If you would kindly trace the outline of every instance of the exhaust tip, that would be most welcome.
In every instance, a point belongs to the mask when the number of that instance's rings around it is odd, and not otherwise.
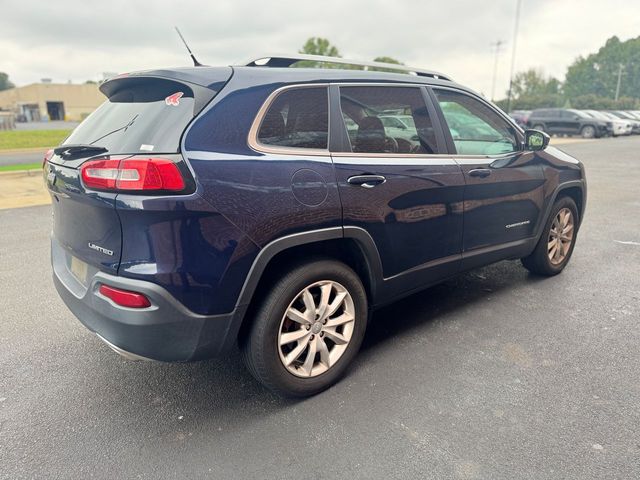
[[[125,350],[113,344],[100,335],[96,334],[97,337],[101,340],[115,352],[124,358],[131,361],[155,361],[149,358],[132,353]]]

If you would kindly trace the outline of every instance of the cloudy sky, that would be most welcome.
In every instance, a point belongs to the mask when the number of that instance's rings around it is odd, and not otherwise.
[[[366,60],[381,55],[394,57],[410,65],[446,72],[456,80],[490,96],[492,84],[493,57],[491,44],[499,39],[506,43],[499,58],[497,97],[507,89],[510,64],[516,0],[387,0],[261,1],[233,0],[195,1],[81,0],[0,0],[0,71],[6,71],[14,83],[22,85],[47,77],[56,82],[78,82],[102,78],[102,72],[121,72],[164,66],[188,65],[189,60],[172,26],[180,27],[201,62],[212,65],[234,64],[267,53],[295,53],[310,35],[326,37],[337,46],[344,57]],[[597,50],[609,36],[617,35],[623,40],[640,35],[640,0],[522,0],[521,26],[517,46],[516,72],[531,67],[542,68],[546,74],[563,78],[567,65],[577,57]]]

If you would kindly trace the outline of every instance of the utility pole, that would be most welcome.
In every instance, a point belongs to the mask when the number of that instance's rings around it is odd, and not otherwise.
[[[623,64],[619,64],[619,67],[617,77],[617,84],[615,96],[615,101],[617,101],[619,97],[620,90],[621,84],[621,78],[623,74],[624,67]]]
[[[521,5],[521,0],[517,0],[516,9],[514,30],[512,48],[512,55],[510,73],[509,88],[508,92],[507,105],[507,113],[510,111],[511,107],[512,89],[516,55],[517,38],[518,34],[519,26],[519,21]]]
[[[491,102],[495,101],[495,90],[497,74],[498,61],[501,48],[504,43],[502,40],[498,40],[490,45],[495,49],[494,53],[495,55],[494,60],[493,77],[492,81],[491,98]]]

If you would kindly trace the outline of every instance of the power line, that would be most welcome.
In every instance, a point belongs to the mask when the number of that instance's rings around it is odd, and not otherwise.
[[[494,62],[493,75],[491,93],[491,102],[495,101],[495,90],[497,74],[498,62],[500,52],[501,48],[504,44],[504,41],[498,40],[490,45],[494,51]]]
[[[615,96],[615,100],[617,101],[619,97],[620,90],[621,84],[621,78],[623,74],[627,74],[624,71],[625,66],[621,63],[620,62],[617,77],[617,83]]]
[[[508,92],[507,105],[507,113],[511,108],[511,102],[513,82],[514,70],[515,66],[516,52],[517,41],[519,26],[519,21],[521,5],[521,0],[517,0],[516,9],[514,30],[512,48],[512,55],[510,73],[509,88]]]

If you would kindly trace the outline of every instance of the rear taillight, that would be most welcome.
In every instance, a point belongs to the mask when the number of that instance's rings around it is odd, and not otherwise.
[[[145,191],[149,190],[172,191],[182,191],[185,187],[185,181],[176,163],[168,159],[158,158],[138,158],[134,157],[125,159],[109,159],[88,161],[81,166],[81,174],[83,182],[87,187],[102,190],[127,191]]]
[[[54,153],[54,151],[53,149],[49,149],[44,155],[42,167],[44,168],[49,160],[53,157]]]
[[[151,304],[148,298],[143,294],[127,290],[120,289],[102,284],[101,284],[99,288],[100,293],[111,300],[118,305],[130,308],[148,308]]]

